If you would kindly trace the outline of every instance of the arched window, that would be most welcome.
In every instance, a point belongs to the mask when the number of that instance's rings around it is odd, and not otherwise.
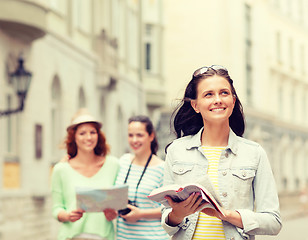
[[[77,29],[82,31],[86,33],[89,33],[91,29],[91,18],[87,17],[90,15],[91,15],[91,1],[75,0],[77,1],[72,1],[73,20],[73,24]]]
[[[0,119],[0,131],[1,135],[0,144],[0,153],[3,157],[3,162],[0,168],[2,175],[0,182],[0,188],[9,189],[17,189],[21,188],[21,159],[19,146],[20,136],[20,130],[21,123],[20,114],[12,114],[4,117]],[[14,72],[17,67],[16,63],[16,58],[10,53],[7,58],[7,71],[6,78],[2,78],[1,81],[3,80],[3,84],[0,82],[1,88],[1,109],[14,109],[18,106],[19,102],[9,77],[8,76],[9,73]]]
[[[306,160],[305,153],[305,146],[303,141],[299,136],[294,142],[294,150],[296,154],[294,157],[294,162],[295,180],[295,184],[296,190],[301,190],[304,186],[305,188],[305,158]]]
[[[308,161],[305,157],[304,159],[303,167],[304,177],[304,182],[307,187],[308,185]],[[307,156],[308,154],[308,141],[307,139],[304,145],[304,156]]]
[[[119,106],[117,114],[117,134],[116,133],[117,139],[122,139],[126,141],[118,141],[118,143],[115,150],[116,150],[116,154],[119,156],[123,154],[124,153],[126,149],[125,148],[127,140],[127,124],[124,122],[122,110]]]
[[[18,127],[20,124],[20,119],[19,114],[12,114],[4,117],[2,122],[3,124],[2,132],[3,136],[7,136],[2,144],[2,149],[6,155],[5,160],[14,160],[14,161],[18,160],[18,140],[19,142],[18,134],[19,130]],[[17,62],[15,57],[10,53],[7,58],[6,67],[7,72],[6,77],[2,80],[4,80],[2,87],[1,101],[3,105],[1,105],[3,109],[16,109],[19,104],[18,98],[13,87],[13,83],[12,82],[10,77],[9,79],[9,74],[17,70]]]
[[[85,90],[81,87],[80,86],[78,97],[78,106],[79,108],[83,108],[86,107],[86,99],[84,91]]]
[[[63,139],[63,133],[62,135],[63,130],[62,126],[61,101],[61,89],[60,82],[58,76],[55,76],[52,82],[51,91],[51,147],[53,153],[53,157],[52,161],[58,161],[60,157],[60,145]]]
[[[289,152],[290,152],[288,147],[289,145],[289,137],[286,135],[282,135],[281,138],[279,146],[280,146],[280,161],[281,161],[280,165],[281,187],[282,185],[281,190],[283,191],[287,191],[289,187],[289,182],[288,180],[289,176],[289,172],[290,168],[288,162],[289,156],[290,156]]]
[[[106,117],[106,104],[105,97],[103,96],[101,96],[99,108],[99,116],[101,120],[103,123],[104,126],[106,123],[107,118]]]

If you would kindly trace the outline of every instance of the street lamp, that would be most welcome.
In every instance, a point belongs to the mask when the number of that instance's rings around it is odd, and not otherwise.
[[[24,103],[27,93],[31,81],[32,75],[33,74],[25,70],[23,65],[24,61],[24,60],[21,56],[18,60],[18,67],[14,73],[9,74],[10,80],[19,98],[19,107],[16,109],[12,109],[14,110],[9,109],[4,111],[0,111],[0,116],[8,115],[22,111],[24,107]]]

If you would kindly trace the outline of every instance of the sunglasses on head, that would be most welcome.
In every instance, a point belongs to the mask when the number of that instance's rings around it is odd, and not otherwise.
[[[220,65],[213,65],[209,67],[202,67],[198,69],[193,73],[193,77],[197,77],[207,72],[210,68],[214,70],[223,70],[227,72],[229,71],[224,67]]]

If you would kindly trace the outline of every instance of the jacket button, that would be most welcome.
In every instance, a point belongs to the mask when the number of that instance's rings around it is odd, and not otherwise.
[[[243,171],[242,176],[245,177],[246,177],[246,171]]]
[[[225,156],[227,159],[229,154],[227,152],[226,151]]]
[[[179,168],[179,172],[183,172],[183,171],[182,167],[180,170]]]
[[[222,173],[223,176],[226,176],[228,174],[226,173],[228,172],[224,171]]]
[[[223,192],[222,196],[223,194],[223,197],[227,197],[228,193],[227,195],[227,192]]]

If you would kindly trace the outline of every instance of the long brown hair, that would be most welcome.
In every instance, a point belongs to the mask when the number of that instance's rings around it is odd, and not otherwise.
[[[225,69],[221,69],[217,70],[209,67],[207,71],[201,74],[196,77],[194,76],[188,84],[185,91],[184,96],[181,102],[174,111],[172,115],[171,122],[171,129],[174,128],[177,138],[189,135],[193,135],[197,133],[203,126],[203,120],[201,115],[195,112],[191,105],[191,100],[197,98],[197,89],[198,85],[202,80],[216,75],[225,78],[229,83],[231,88],[232,94],[236,99],[233,111],[229,119],[229,125],[236,135],[243,136],[245,129],[245,122],[242,105],[238,97],[235,89],[233,85],[233,81],[229,75],[228,71]]]

